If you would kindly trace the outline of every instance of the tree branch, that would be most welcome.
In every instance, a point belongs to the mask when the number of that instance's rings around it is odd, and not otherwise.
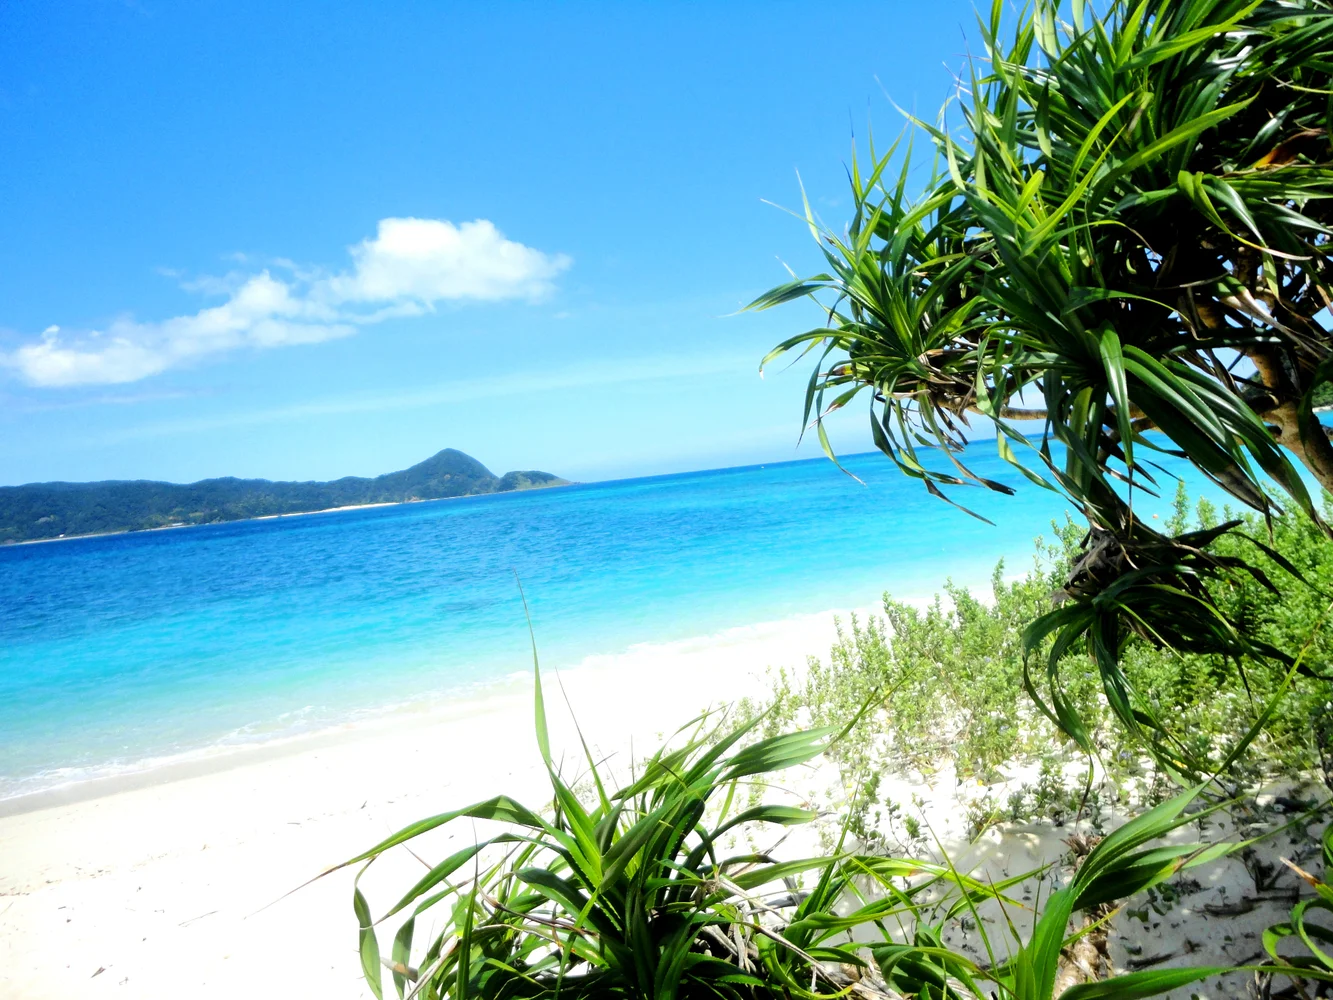
[[[1048,418],[1048,411],[1044,409],[1015,407],[1005,405],[1001,407],[999,416],[1001,419],[1024,420],[1043,420]],[[965,408],[970,412],[988,416],[992,416],[974,405]]]
[[[1301,396],[1298,386],[1294,385],[1280,352],[1271,346],[1252,348],[1247,354],[1253,363],[1266,391],[1261,394],[1269,397],[1274,405],[1258,413],[1260,418],[1274,429],[1277,442],[1295,454],[1324,489],[1333,491],[1333,445],[1327,431],[1305,440],[1300,433],[1301,415],[1297,401]]]

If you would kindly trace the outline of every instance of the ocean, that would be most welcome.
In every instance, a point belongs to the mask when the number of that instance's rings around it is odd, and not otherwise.
[[[1024,481],[982,444],[970,462],[979,473],[1016,486],[1013,498],[971,488],[954,494],[996,524],[986,524],[932,497],[876,453],[843,459],[860,482],[821,459],[578,485],[551,489],[0,548],[0,799],[337,726],[409,705],[469,698],[531,667],[531,650],[519,584],[526,595],[544,668],[574,667],[591,657],[622,656],[624,670],[635,669],[633,649],[816,612],[873,605],[885,591],[904,598],[933,594],[947,578],[982,589],[1002,557],[1011,577],[1032,567],[1033,539],[1064,515],[1065,501]],[[1140,499],[1142,514],[1166,513],[1172,482],[1163,500]]]

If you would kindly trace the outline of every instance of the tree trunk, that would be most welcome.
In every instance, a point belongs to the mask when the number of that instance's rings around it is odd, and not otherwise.
[[[1098,928],[1083,934],[1071,945],[1061,949],[1052,995],[1055,999],[1072,986],[1104,979],[1113,972],[1107,941],[1108,928],[1104,921]],[[1070,847],[1073,858],[1070,875],[1076,874],[1086,857],[1101,840],[1100,836],[1074,833],[1065,843]],[[1102,919],[1110,912],[1110,904],[1103,904],[1082,915],[1080,930]]]
[[[1274,429],[1276,441],[1296,456],[1324,489],[1333,492],[1333,445],[1322,431],[1303,440],[1300,432],[1302,387],[1297,385],[1281,353],[1275,349],[1253,349],[1249,355],[1264,386],[1268,391],[1274,405],[1268,408],[1257,407],[1262,419]]]

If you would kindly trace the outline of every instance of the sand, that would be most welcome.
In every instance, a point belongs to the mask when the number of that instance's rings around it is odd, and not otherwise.
[[[350,873],[345,871],[279,898],[329,865],[345,860],[413,820],[504,791],[539,808],[550,798],[533,735],[531,685],[526,679],[469,702],[412,712],[273,748],[70,789],[18,804],[28,810],[0,818],[0,996],[8,1000],[97,997],[316,997],[326,1000],[371,996],[360,979]],[[645,748],[707,706],[762,690],[762,673],[769,665],[801,666],[807,654],[826,654],[834,636],[833,615],[828,613],[738,629],[704,639],[637,648],[620,657],[595,658],[559,677],[599,753],[627,757],[631,747]],[[419,866],[406,854],[383,862],[365,887],[380,900],[419,877]],[[579,756],[555,674],[545,678],[555,748]]]
[[[10,1000],[98,997],[369,998],[360,976],[349,869],[285,895],[325,867],[347,859],[413,820],[505,792],[537,808],[549,793],[533,737],[531,683],[525,677],[468,701],[410,711],[300,741],[67,789],[0,808],[0,997]],[[561,693],[562,684],[597,755],[622,768],[702,708],[767,690],[766,668],[800,669],[807,655],[825,655],[834,637],[834,615],[827,613],[734,630],[700,640],[643,647],[544,678],[554,746],[576,769],[581,756]],[[1259,892],[1244,861],[1237,857],[1192,873],[1196,885],[1169,905],[1116,917],[1108,942],[1118,968],[1160,957],[1165,964],[1231,964],[1255,958],[1261,929],[1285,917],[1295,880],[1280,875],[1267,892]],[[986,793],[1003,802],[1008,790],[1035,776],[1018,767],[1006,784],[983,790],[944,767],[933,774],[892,775],[884,789],[897,802],[926,801],[923,817],[962,869],[998,878],[1062,859],[1072,828],[1038,824],[995,828],[971,845],[965,831],[966,802]],[[420,875],[420,863],[400,851],[379,863],[362,885],[378,911]],[[785,783],[797,800],[827,791],[837,774],[828,764],[792,775]],[[1240,979],[1182,989],[1179,998],[1243,996]],[[463,826],[422,847],[439,857],[473,837]],[[783,847],[795,857],[814,847],[815,831],[805,830]],[[1300,846],[1284,839],[1261,848],[1268,863]],[[1225,823],[1207,831],[1209,838],[1237,834]],[[954,946],[978,946],[974,934],[954,937]]]

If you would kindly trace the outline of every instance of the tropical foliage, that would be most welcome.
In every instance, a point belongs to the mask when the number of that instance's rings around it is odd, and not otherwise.
[[[1089,526],[1053,609],[1030,625],[1023,650],[1045,662],[1033,675],[1043,706],[1065,731],[1090,749],[1086,728],[1063,692],[1062,660],[1080,648],[1095,662],[1109,706],[1132,733],[1161,724],[1125,675],[1122,655],[1130,636],[1182,651],[1295,664],[1297,652],[1258,641],[1228,609],[1223,594],[1247,578],[1276,593],[1276,582],[1249,558],[1265,545],[1254,535],[1244,556],[1217,550],[1222,536],[1242,537],[1242,525],[1230,522],[1170,536],[1135,516],[1135,494],[1160,490],[1162,451],[1187,458],[1241,503],[1270,518],[1282,502],[1320,524],[1320,514],[1291,456],[1326,487],[1333,485],[1333,448],[1313,412],[1316,390],[1328,381],[1333,342],[1320,316],[1328,305],[1333,150],[1329,134],[1333,9],[1323,0],[1146,0],[1112,3],[1102,17],[1073,0],[1066,23],[1046,0],[1007,31],[998,0],[980,30],[985,52],[938,123],[914,122],[936,149],[937,168],[922,197],[911,196],[910,142],[851,166],[854,213],[845,233],[824,228],[805,211],[829,270],[775,288],[752,304],[761,309],[810,296],[821,302],[823,322],[772,352],[815,351],[821,358],[810,379],[805,409],[827,449],[826,416],[860,398],[868,402],[874,442],[905,472],[941,498],[949,487],[1010,488],[973,473],[964,454],[973,421],[993,425],[1000,453],[1034,483],[1065,495]]]
[[[952,765],[959,778],[991,785],[1022,764],[1042,764],[1043,778],[996,807],[995,819],[1071,818],[1082,803],[1083,779],[1064,773],[1083,756],[1033,704],[1025,692],[1023,637],[1028,624],[1052,608],[1053,595],[1076,557],[1082,532],[1069,522],[1055,526],[1053,543],[1038,542],[1030,573],[1009,579],[1004,564],[996,565],[989,596],[950,584],[926,607],[885,596],[881,615],[844,621],[827,660],[812,659],[804,671],[775,673],[771,691],[745,700],[743,718],[762,718],[759,731],[769,735],[799,725],[831,725],[861,714],[855,726],[828,753],[839,764],[841,791],[820,805],[830,805],[857,790],[854,829],[861,838],[882,837],[881,825],[893,822],[903,843],[902,823],[912,815],[910,803],[881,800],[882,775]],[[1327,683],[1296,675],[1278,661],[1258,660],[1239,673],[1219,654],[1172,652],[1133,636],[1122,651],[1123,670],[1132,688],[1162,722],[1154,737],[1165,749],[1156,758],[1190,758],[1207,775],[1215,772],[1276,696],[1282,705],[1224,775],[1230,788],[1275,780],[1295,780],[1333,766]],[[1333,591],[1333,543],[1306,517],[1290,514],[1272,519],[1273,551],[1300,571],[1311,587],[1291,587],[1279,603],[1252,578],[1225,595],[1228,609],[1255,638],[1279,648],[1304,648],[1312,663],[1333,659],[1333,632],[1315,627],[1325,607],[1321,592]],[[1104,776],[1103,805],[1135,789],[1170,787],[1170,777],[1106,706],[1093,673],[1068,671],[1064,696],[1084,724]],[[1182,485],[1166,529],[1174,535],[1218,524],[1219,513],[1205,500],[1191,511]],[[1238,537],[1224,536],[1216,544],[1224,556],[1248,544]],[[1253,533],[1265,530],[1257,514],[1245,521]],[[1262,555],[1255,561],[1264,572],[1280,571]]]
[[[828,269],[761,295],[754,309],[814,297],[823,319],[769,354],[816,353],[804,413],[831,456],[826,417],[861,398],[878,448],[933,494],[960,503],[960,486],[1012,492],[966,464],[973,421],[993,425],[1000,454],[1034,485],[1063,495],[1087,526],[1067,529],[1028,582],[996,584],[992,607],[954,588],[951,608],[916,609],[886,601],[884,622],[852,623],[829,664],[732,727],[698,720],[616,787],[591,757],[577,782],[553,763],[538,676],[537,739],[551,784],[551,804],[533,809],[503,796],[417,822],[346,863],[364,865],[456,820],[499,821],[499,832],[438,862],[377,919],[359,887],[354,894],[365,978],[378,997],[387,966],[399,997],[737,997],[1124,998],[1154,995],[1228,969],[1154,969],[1064,988],[1065,953],[1109,918],[1108,904],[1244,846],[1161,843],[1161,838],[1223,806],[1191,779],[1217,771],[1227,780],[1309,766],[1326,748],[1309,722],[1323,701],[1329,643],[1320,630],[1333,568],[1323,515],[1299,471],[1333,487],[1333,448],[1314,414],[1333,381],[1333,342],[1326,327],[1333,165],[1333,6],[1326,0],[1113,0],[1103,14],[1047,1],[1010,18],[998,0],[981,26],[983,54],[938,122],[914,121],[911,132],[935,146],[935,168],[919,198],[912,193],[911,140],[850,167],[854,214],[845,232],[827,229],[805,208]],[[1086,753],[1149,750],[1163,774],[1191,785],[1091,845],[1066,882],[1021,925],[1020,876],[994,885],[961,875],[948,862],[896,857],[865,836],[864,809],[886,754],[920,751],[918,736],[958,726],[954,762],[980,775],[1059,732]],[[830,849],[798,861],[731,844],[742,831],[814,821],[807,804],[767,803],[753,787],[825,753],[860,789]],[[1156,528],[1136,514],[1135,497],[1163,489],[1162,453],[1188,459],[1254,515],[1219,520],[1209,507]],[[1333,979],[1308,903],[1269,932],[1270,972]],[[944,923],[988,905],[1004,914],[984,964],[946,945]],[[377,927],[400,923],[386,959]],[[1312,952],[1298,957],[1278,946],[1295,936]],[[430,915],[433,932],[421,943],[416,929]]]

